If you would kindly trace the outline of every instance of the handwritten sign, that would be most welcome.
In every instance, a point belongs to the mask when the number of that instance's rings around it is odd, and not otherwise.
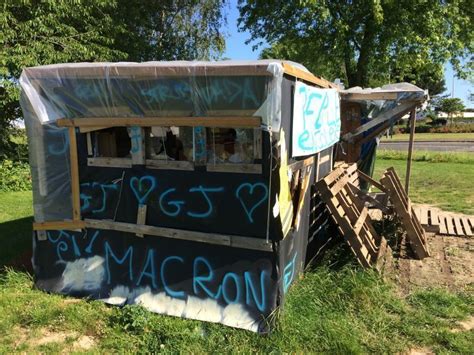
[[[314,154],[327,148],[339,141],[341,123],[340,119],[339,96],[335,89],[323,89],[315,88],[297,81],[295,86],[293,115],[292,132],[292,156],[304,156]]]

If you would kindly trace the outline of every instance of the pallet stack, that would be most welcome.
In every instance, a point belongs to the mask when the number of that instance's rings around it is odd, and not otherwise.
[[[422,259],[429,256],[429,252],[425,233],[414,211],[409,198],[406,194],[396,173],[392,168],[387,169],[379,182],[359,171],[356,164],[339,164],[330,174],[316,184],[316,188],[342,235],[361,265],[365,267],[376,267],[379,271],[387,255],[391,254],[391,250],[383,236],[378,235],[373,226],[368,212],[370,206],[380,209],[384,214],[395,212],[406,230],[409,243],[417,258]],[[362,180],[382,191],[384,195],[382,199],[375,199],[369,194],[361,190],[360,186]]]
[[[343,165],[339,166],[323,179],[318,182],[316,186],[331,215],[352,251],[361,265],[365,267],[374,267],[380,270],[382,266],[386,254],[390,249],[384,237],[378,235],[374,228],[370,217],[368,213],[368,204],[357,196],[357,192],[360,191],[354,183],[354,174],[357,169],[355,164],[348,166]]]

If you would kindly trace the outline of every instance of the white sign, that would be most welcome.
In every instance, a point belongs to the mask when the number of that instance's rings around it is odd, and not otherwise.
[[[340,117],[339,95],[336,89],[322,89],[313,87],[297,81],[295,87],[292,132],[292,157],[314,154],[327,148],[339,141],[341,124]]]

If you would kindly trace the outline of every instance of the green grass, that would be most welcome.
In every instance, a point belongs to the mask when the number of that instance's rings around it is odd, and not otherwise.
[[[473,164],[474,164],[474,153],[464,152],[444,152],[422,151],[413,151],[412,161],[420,162],[443,163]],[[377,150],[377,159],[388,160],[399,160],[406,161],[408,156],[407,152],[395,150]],[[463,169],[465,167],[460,166],[459,169]],[[415,170],[418,167],[414,167]]]
[[[457,322],[474,314],[474,293],[472,287],[455,294],[441,289],[420,290],[408,296],[402,296],[396,285],[384,280],[374,272],[361,270],[353,261],[346,247],[342,245],[335,251],[340,255],[345,255],[343,261],[334,254],[315,268],[306,272],[303,279],[297,281],[286,298],[285,309],[280,315],[273,332],[265,336],[214,324],[153,314],[137,306],[111,307],[97,301],[78,300],[34,290],[32,278],[28,273],[7,269],[0,273],[0,353],[23,352],[67,352],[74,350],[73,343],[82,336],[91,336],[95,341],[92,351],[105,352],[240,352],[279,352],[380,353],[402,353],[411,348],[426,348],[443,353],[470,353],[474,340],[474,331],[453,332]],[[456,210],[472,211],[472,184],[474,173],[472,163],[414,161],[411,194],[416,202],[428,198],[420,191],[427,191],[435,202]],[[32,205],[30,192],[0,193],[0,258],[2,264],[16,255],[22,254],[30,246]],[[377,175],[387,166],[395,166],[400,175],[404,174],[405,161],[393,159],[378,159],[376,166]],[[54,334],[69,334],[65,341],[38,345],[38,340],[46,330]]]
[[[474,190],[473,186],[474,178],[474,154],[470,153],[431,153],[417,152],[414,157],[414,161],[412,167],[410,190],[410,196],[413,202],[418,203],[423,203],[435,205],[444,210],[469,214],[474,214]],[[406,153],[391,151],[379,151],[377,155],[374,173],[374,177],[379,179],[385,169],[391,166],[395,168],[404,186],[404,182],[406,171]]]
[[[0,192],[0,266],[9,262],[23,252],[31,248],[31,240],[32,230],[31,228],[33,220],[32,216],[33,212],[32,205],[32,191],[26,191],[24,192]]]
[[[435,351],[468,353],[474,340],[473,332],[451,332],[457,322],[474,313],[474,300],[472,292],[454,294],[441,290],[430,290],[420,291],[406,298],[401,297],[394,286],[384,281],[373,272],[361,270],[349,264],[335,271],[323,266],[306,273],[304,278],[295,284],[288,296],[284,312],[281,316],[274,332],[264,336],[219,325],[158,315],[146,311],[138,306],[110,307],[97,301],[68,302],[68,298],[48,294],[32,289],[32,279],[26,274],[8,269],[0,278],[0,354],[15,351],[68,351],[71,343],[82,335],[92,336],[96,341],[94,350],[112,352],[154,352],[162,350],[170,352],[291,352],[372,353],[401,352],[413,347],[428,347]],[[75,334],[69,342],[35,346],[34,340],[46,329],[53,333],[68,332]]]
[[[460,141],[467,140],[474,141],[474,133],[415,133],[415,141],[448,141],[452,140],[455,141]],[[409,141],[409,134],[398,134],[388,138],[383,137],[382,140],[383,142],[404,141]]]

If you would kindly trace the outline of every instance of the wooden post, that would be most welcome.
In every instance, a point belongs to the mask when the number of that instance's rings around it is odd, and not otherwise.
[[[78,162],[77,151],[76,136],[75,127],[69,127],[69,136],[70,158],[71,187],[72,193],[73,221],[78,221],[81,219],[80,210],[80,192],[79,179]]]
[[[405,181],[405,189],[407,196],[409,193],[409,189],[411,170],[412,157],[414,141],[415,128],[416,120],[416,110],[415,108],[411,111],[410,116],[410,134],[408,152],[407,165]]]

